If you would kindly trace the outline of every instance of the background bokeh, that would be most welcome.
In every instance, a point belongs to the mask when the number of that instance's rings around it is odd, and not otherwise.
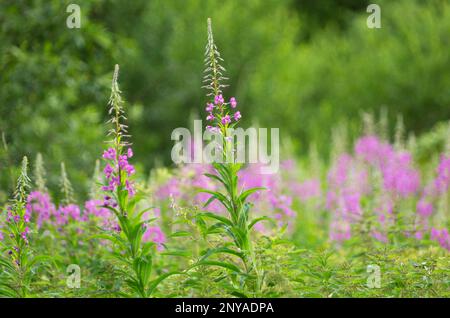
[[[257,125],[281,128],[281,139],[290,141],[292,151],[300,157],[306,152],[311,142],[316,142],[323,157],[329,153],[332,128],[342,122],[348,127],[351,137],[360,133],[360,113],[387,110],[390,129],[394,128],[396,116],[402,114],[407,130],[420,136],[450,118],[450,2],[445,0],[376,0],[381,7],[382,29],[368,29],[366,25],[368,1],[356,0],[245,0],[212,1],[200,0],[67,1],[55,0],[1,0],[0,8],[0,129],[8,148],[2,147],[0,155],[0,195],[6,196],[11,190],[12,168],[24,154],[34,159],[38,152],[43,153],[51,188],[58,188],[59,163],[63,160],[78,193],[84,193],[96,159],[100,157],[106,130],[106,108],[114,63],[121,65],[120,83],[129,116],[129,124],[139,169],[145,173],[156,164],[170,165],[171,131],[178,126],[189,127],[191,119],[203,117],[205,93],[201,88],[207,16],[212,18],[216,42],[224,58],[230,85],[226,96],[236,96],[244,117],[243,126]],[[80,4],[82,16],[81,29],[67,29],[66,23],[68,3]]]

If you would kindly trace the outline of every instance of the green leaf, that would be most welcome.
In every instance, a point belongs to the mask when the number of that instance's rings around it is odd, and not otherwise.
[[[171,272],[164,274],[160,276],[154,280],[150,282],[150,285],[146,292],[147,297],[150,297],[153,293],[159,284],[166,279],[171,276],[175,275],[179,275],[184,274],[183,272],[175,271],[176,272]]]
[[[231,270],[232,271],[238,274],[243,274],[239,268],[235,265],[227,262],[204,260],[206,261],[201,261],[191,266],[190,269],[200,266],[216,266]]]
[[[209,178],[212,179],[216,180],[223,184],[226,188],[227,186],[227,185],[224,180],[219,177],[219,176],[207,173],[204,174],[204,175]]]
[[[172,234],[168,236],[172,238],[178,237],[182,237],[191,236],[192,234],[190,232],[186,231],[179,231],[172,233]]]
[[[224,205],[227,210],[230,210],[231,204],[227,197],[221,193],[219,192],[209,190],[205,189],[200,189],[199,192],[202,193],[206,193],[210,194]],[[207,204],[205,204],[205,206],[213,201],[208,200]]]
[[[232,295],[238,298],[247,298],[249,297],[242,292],[234,290],[235,291],[231,291],[231,295]]]
[[[255,187],[242,192],[239,197],[238,200],[242,201],[240,202],[245,202],[248,197],[249,196],[254,193],[261,190],[266,190],[266,188],[262,187]]]
[[[204,261],[205,260],[209,257],[214,254],[218,254],[223,253],[230,254],[238,257],[245,261],[245,258],[243,253],[226,247],[218,247],[220,248],[209,249],[206,251],[204,253],[200,261]]]
[[[160,253],[160,255],[175,256],[186,257],[190,257],[191,255],[192,254],[188,251],[180,250],[171,250],[164,252]]]
[[[218,215],[210,212],[202,212],[204,213],[200,213],[197,215],[204,217],[215,219],[224,224],[230,227],[234,226],[233,225],[231,221],[225,217],[221,216]]]
[[[266,220],[264,221],[269,221],[270,223],[274,223],[273,219],[270,218],[266,216],[262,216],[262,217],[257,218],[250,222],[250,225],[249,223],[248,228],[249,230],[253,228],[257,223]]]

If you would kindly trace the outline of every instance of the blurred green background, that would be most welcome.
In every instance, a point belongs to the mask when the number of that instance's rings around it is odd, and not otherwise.
[[[96,159],[100,157],[106,130],[106,109],[114,63],[121,65],[120,84],[127,107],[137,162],[141,171],[147,172],[155,163],[170,165],[171,131],[178,126],[189,127],[190,119],[203,117],[205,92],[201,87],[207,16],[212,18],[216,42],[225,60],[230,86],[225,95],[237,97],[244,118],[243,126],[258,124],[265,127],[281,127],[281,140],[289,138],[297,155],[305,153],[311,140],[316,142],[324,155],[329,151],[331,127],[344,120],[353,136],[360,133],[360,115],[362,111],[388,110],[391,130],[399,113],[403,115],[407,129],[420,135],[438,123],[450,119],[450,2],[443,0],[376,0],[381,8],[382,29],[369,29],[366,25],[368,1],[356,0],[219,0],[144,0],[122,1],[1,0],[0,8],[0,130],[4,135],[8,150],[2,149],[0,160],[0,192],[7,194],[11,192],[10,170],[24,154],[34,159],[38,151],[43,154],[52,189],[58,188],[59,162],[64,161],[77,192],[84,193]],[[81,8],[81,29],[66,28],[66,6],[76,2]]]

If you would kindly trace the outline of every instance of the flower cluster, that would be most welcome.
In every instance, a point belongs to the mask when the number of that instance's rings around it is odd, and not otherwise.
[[[20,237],[24,242],[27,246],[29,244],[28,235],[30,232],[29,224],[31,219],[31,217],[29,213],[25,211],[25,214],[22,216],[14,211],[14,209],[10,206],[8,206],[6,211],[7,213],[6,219],[5,221],[9,228],[14,230],[9,234],[11,239],[14,239],[16,235]]]
[[[61,205],[56,208],[48,193],[44,193],[37,191],[35,191],[30,193],[27,199],[26,209],[26,213],[24,217],[25,221],[29,222],[32,218],[36,224],[38,229],[51,227],[55,227],[61,231],[70,223],[75,222],[81,224],[89,222],[93,222],[105,229],[112,229],[116,227],[116,223],[112,222],[114,221],[113,215],[109,209],[102,207],[104,206],[104,202],[100,200],[92,199],[85,202],[83,210],[78,205],[74,204]]]
[[[242,117],[240,111],[235,111],[233,114],[232,112],[237,106],[237,102],[234,96],[230,98],[229,102],[226,102],[221,94],[215,96],[213,102],[208,102],[205,109],[208,114],[206,119],[209,123],[206,128],[212,132],[224,132],[229,126],[233,126],[235,122],[239,121]]]
[[[81,211],[77,204],[69,204],[67,205],[60,206],[56,212],[55,217],[55,221],[56,225],[60,226],[68,224],[70,220],[77,221],[86,221],[86,219],[81,213]]]
[[[133,165],[129,164],[128,159],[133,156],[133,152],[131,148],[128,149],[126,154],[118,154],[114,148],[110,148],[103,152],[103,158],[108,161],[104,169],[104,174],[108,184],[102,187],[102,190],[112,192],[116,190],[119,186],[124,186],[128,193],[130,197],[134,196],[135,190],[132,182],[127,178],[135,173],[135,169]],[[109,199],[105,198],[105,204],[108,205],[109,203]]]
[[[449,189],[450,181],[450,157],[442,155],[436,171],[436,176],[424,189],[421,194],[420,200],[417,202],[416,209],[418,217],[416,222],[417,232],[421,236],[423,236],[423,232],[428,232],[430,229],[430,219],[435,211],[435,207],[438,206],[440,201],[447,200],[447,193]],[[432,231],[431,236],[436,236],[434,232]]]
[[[349,228],[348,224],[358,222],[362,215],[361,198],[369,192],[368,174],[362,165],[358,164],[354,157],[348,154],[342,154],[337,158],[328,175],[328,190],[326,198],[326,208],[333,213],[333,219],[330,231],[330,237],[339,238],[349,238]]]
[[[362,202],[372,198],[372,210],[377,221],[371,230],[371,235],[376,239],[383,242],[387,241],[387,230],[394,220],[394,209],[400,205],[402,201],[412,197],[420,191],[420,174],[413,166],[411,154],[406,151],[396,149],[390,144],[373,135],[368,135],[356,140],[354,155],[344,153],[337,157],[328,175],[328,187],[326,208],[332,213],[332,221],[330,231],[330,237],[334,240],[345,240],[351,237],[351,224],[361,222],[364,209]],[[421,203],[421,208],[424,212],[430,208],[425,203]]]
[[[383,185],[386,191],[390,191],[395,195],[405,198],[414,194],[418,191],[420,184],[420,174],[412,166],[412,157],[407,151],[395,151],[393,146],[386,142],[381,141],[377,136],[364,136],[357,141],[355,148],[355,152],[357,156],[374,168],[379,169],[383,179]]]
[[[43,223],[48,222],[52,216],[56,214],[56,210],[55,206],[51,201],[50,196],[46,193],[41,192],[37,191],[33,191],[28,195],[26,209],[29,215],[35,215],[38,228],[42,227]]]

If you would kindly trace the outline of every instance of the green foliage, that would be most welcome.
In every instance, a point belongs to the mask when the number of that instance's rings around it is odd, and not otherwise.
[[[60,162],[65,161],[69,170],[78,171],[72,178],[77,188],[84,184],[88,177],[81,171],[93,164],[95,156],[101,149],[100,143],[104,132],[102,128],[104,96],[107,86],[110,66],[120,54],[124,59],[127,54],[124,46],[116,44],[122,36],[110,32],[97,13],[106,14],[109,1],[85,1],[82,5],[82,29],[67,29],[66,24],[66,8],[70,1],[61,1],[57,0],[45,1],[6,0],[0,3],[0,19],[2,23],[0,38],[2,45],[0,49],[2,75],[0,82],[2,89],[0,93],[0,131],[5,133],[10,149],[10,156],[12,163],[18,162],[23,153],[33,156],[40,152],[46,160],[48,170],[53,171],[58,169]],[[0,180],[1,189],[8,193],[12,190],[2,171]],[[59,184],[56,175],[52,174],[48,181],[48,186],[56,192]]]
[[[30,180],[27,173],[28,167],[28,160],[25,156],[22,161],[21,173],[18,178],[16,188],[12,202],[8,209],[8,213],[6,225],[6,230],[7,236],[5,241],[0,243],[0,267],[2,270],[0,277],[0,296],[13,297],[26,297],[29,295],[32,281],[35,280],[34,271],[37,264],[43,257],[34,255],[29,246],[28,236],[30,231],[28,225],[30,217],[26,215],[26,210],[25,206],[27,198],[27,192],[30,186]]]
[[[450,297],[449,262],[448,252],[426,238],[420,241],[402,235],[411,228],[411,209],[417,204],[413,200],[400,207],[398,227],[389,229],[390,244],[381,244],[368,235],[374,216],[356,225],[358,235],[341,245],[330,245],[327,234],[330,215],[316,202],[298,204],[293,229],[281,228],[275,233],[260,233],[254,230],[258,222],[273,222],[269,217],[255,215],[249,196],[262,188],[238,189],[238,163],[214,164],[214,173],[206,175],[220,190],[202,189],[212,197],[203,206],[181,206],[174,200],[162,207],[161,222],[168,239],[162,252],[154,242],[142,240],[146,229],[154,220],[143,217],[154,201],[155,187],[172,172],[162,168],[146,187],[141,173],[137,180],[137,195],[131,196],[127,188],[125,171],[119,171],[120,184],[111,195],[117,206],[108,206],[120,231],[102,231],[96,222],[52,224],[40,228],[34,220],[26,222],[26,199],[31,183],[27,175],[27,158],[19,165],[22,154],[35,158],[32,190],[57,193],[57,203],[76,204],[87,196],[102,200],[100,165],[97,161],[92,178],[92,167],[101,149],[105,133],[104,120],[109,115],[111,144],[119,157],[129,144],[124,105],[117,82],[118,66],[114,72],[108,111],[104,109],[112,66],[119,60],[124,69],[122,86],[127,93],[127,110],[138,161],[147,172],[156,162],[169,163],[170,134],[174,127],[186,126],[203,111],[202,79],[214,96],[225,87],[224,73],[215,40],[230,64],[227,81],[246,115],[242,124],[281,127],[284,145],[294,156],[310,147],[309,156],[299,158],[302,178],[310,171],[325,180],[325,153],[333,157],[349,149],[351,140],[364,129],[388,139],[395,129],[395,146],[409,149],[425,172],[425,182],[433,175],[438,154],[449,151],[450,62],[447,39],[450,28],[450,5],[447,1],[380,0],[382,28],[371,30],[366,27],[368,1],[216,0],[164,1],[132,1],[102,0],[81,2],[82,29],[66,28],[67,0],[4,0],[0,2],[0,70],[0,137],[0,196],[2,233],[6,234],[0,242],[0,297],[415,297]],[[209,27],[205,79],[201,74],[204,32],[204,21],[211,16],[220,37],[214,40]],[[66,267],[76,263],[82,268],[83,282],[79,290],[66,287]],[[369,265],[380,266],[381,288],[367,286]],[[213,201],[218,201],[227,211],[226,215],[206,211]],[[439,203],[439,211],[449,212],[449,196]],[[373,210],[371,198],[363,201],[364,210]],[[227,137],[227,126],[220,126]],[[407,139],[404,132],[414,132]],[[6,202],[12,192],[14,200]],[[361,113],[365,124],[360,126]]]

